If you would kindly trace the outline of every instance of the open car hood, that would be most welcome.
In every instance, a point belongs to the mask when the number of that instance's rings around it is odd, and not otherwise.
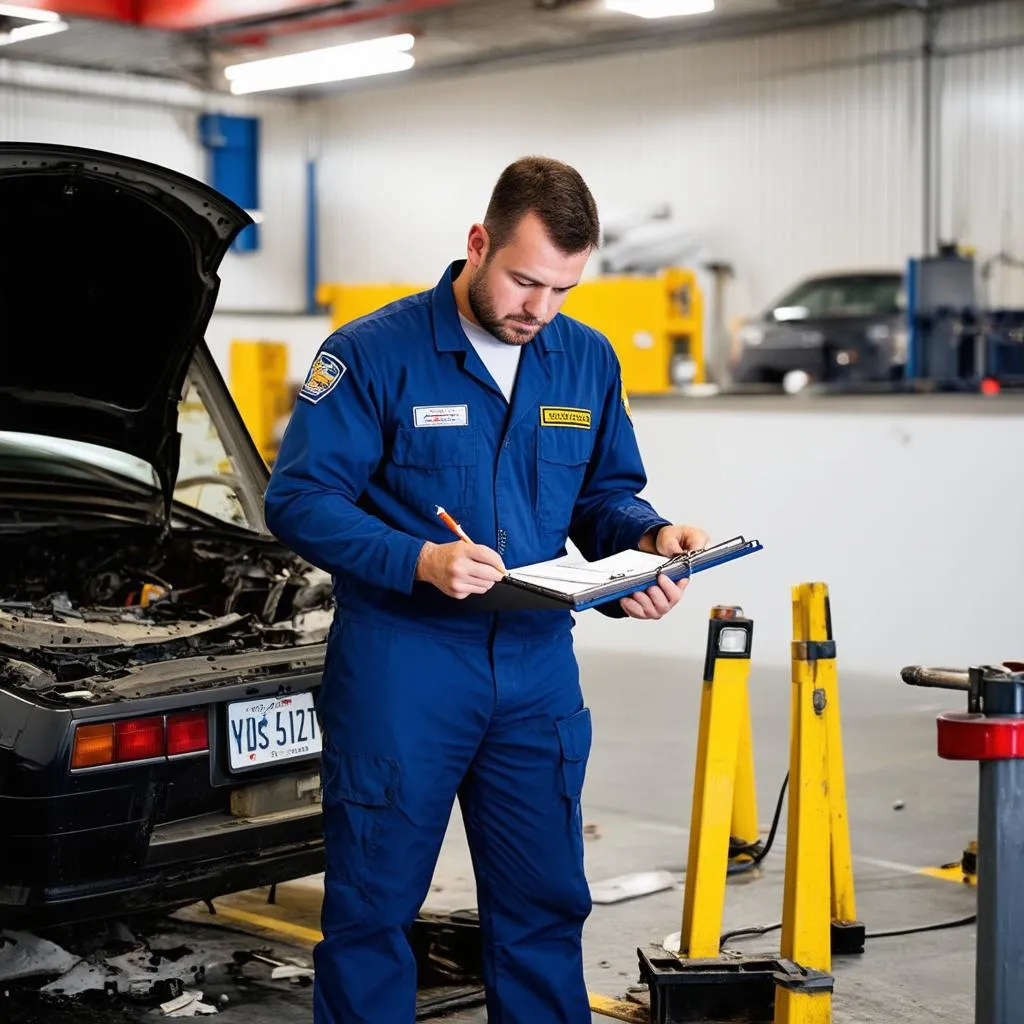
[[[218,268],[233,239],[252,220],[242,209],[204,184],[162,167],[119,155],[63,146],[3,141],[0,152],[0,429],[75,439],[126,452],[152,464],[169,502],[179,464],[178,406],[191,356],[203,337],[219,288]]]

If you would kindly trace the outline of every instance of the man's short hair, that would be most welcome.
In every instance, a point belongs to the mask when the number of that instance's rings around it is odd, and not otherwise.
[[[596,248],[600,245],[600,224],[595,201],[582,176],[571,166],[550,158],[532,156],[522,158],[505,168],[495,184],[483,222],[491,239],[491,255],[510,241],[521,219],[529,212],[534,212],[543,223],[554,245],[568,255],[576,255],[589,247]]]

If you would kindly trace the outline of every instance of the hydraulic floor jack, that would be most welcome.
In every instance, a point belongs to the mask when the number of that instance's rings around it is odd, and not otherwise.
[[[968,672],[917,667],[903,669],[902,678],[908,684],[967,691],[967,711],[940,713],[937,722],[938,755],[943,759],[979,761],[978,837],[974,853],[977,875],[977,911],[975,1024],[1018,1024],[1024,1005],[1024,889],[1019,882],[1024,862],[1024,663],[1006,663],[998,666],[972,667]]]

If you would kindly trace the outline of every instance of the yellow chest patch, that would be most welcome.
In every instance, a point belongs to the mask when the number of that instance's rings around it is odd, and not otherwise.
[[[592,414],[590,410],[564,407],[545,407],[540,407],[540,420],[542,426],[569,427],[583,429],[590,429],[592,424]]]

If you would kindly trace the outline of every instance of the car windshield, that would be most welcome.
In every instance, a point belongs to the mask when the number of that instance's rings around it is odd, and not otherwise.
[[[51,481],[61,480],[115,486],[120,481],[159,493],[159,477],[153,466],[143,460],[117,450],[76,440],[27,433],[0,431],[0,466],[24,475],[41,477]],[[179,430],[181,434],[180,465],[173,497],[175,502],[186,505],[233,525],[251,529],[236,491],[237,484],[225,446],[196,387],[190,384],[179,406]]]
[[[861,317],[898,315],[905,307],[903,279],[898,275],[844,275],[805,281],[787,294],[771,308],[769,315],[778,321],[844,316]]]

